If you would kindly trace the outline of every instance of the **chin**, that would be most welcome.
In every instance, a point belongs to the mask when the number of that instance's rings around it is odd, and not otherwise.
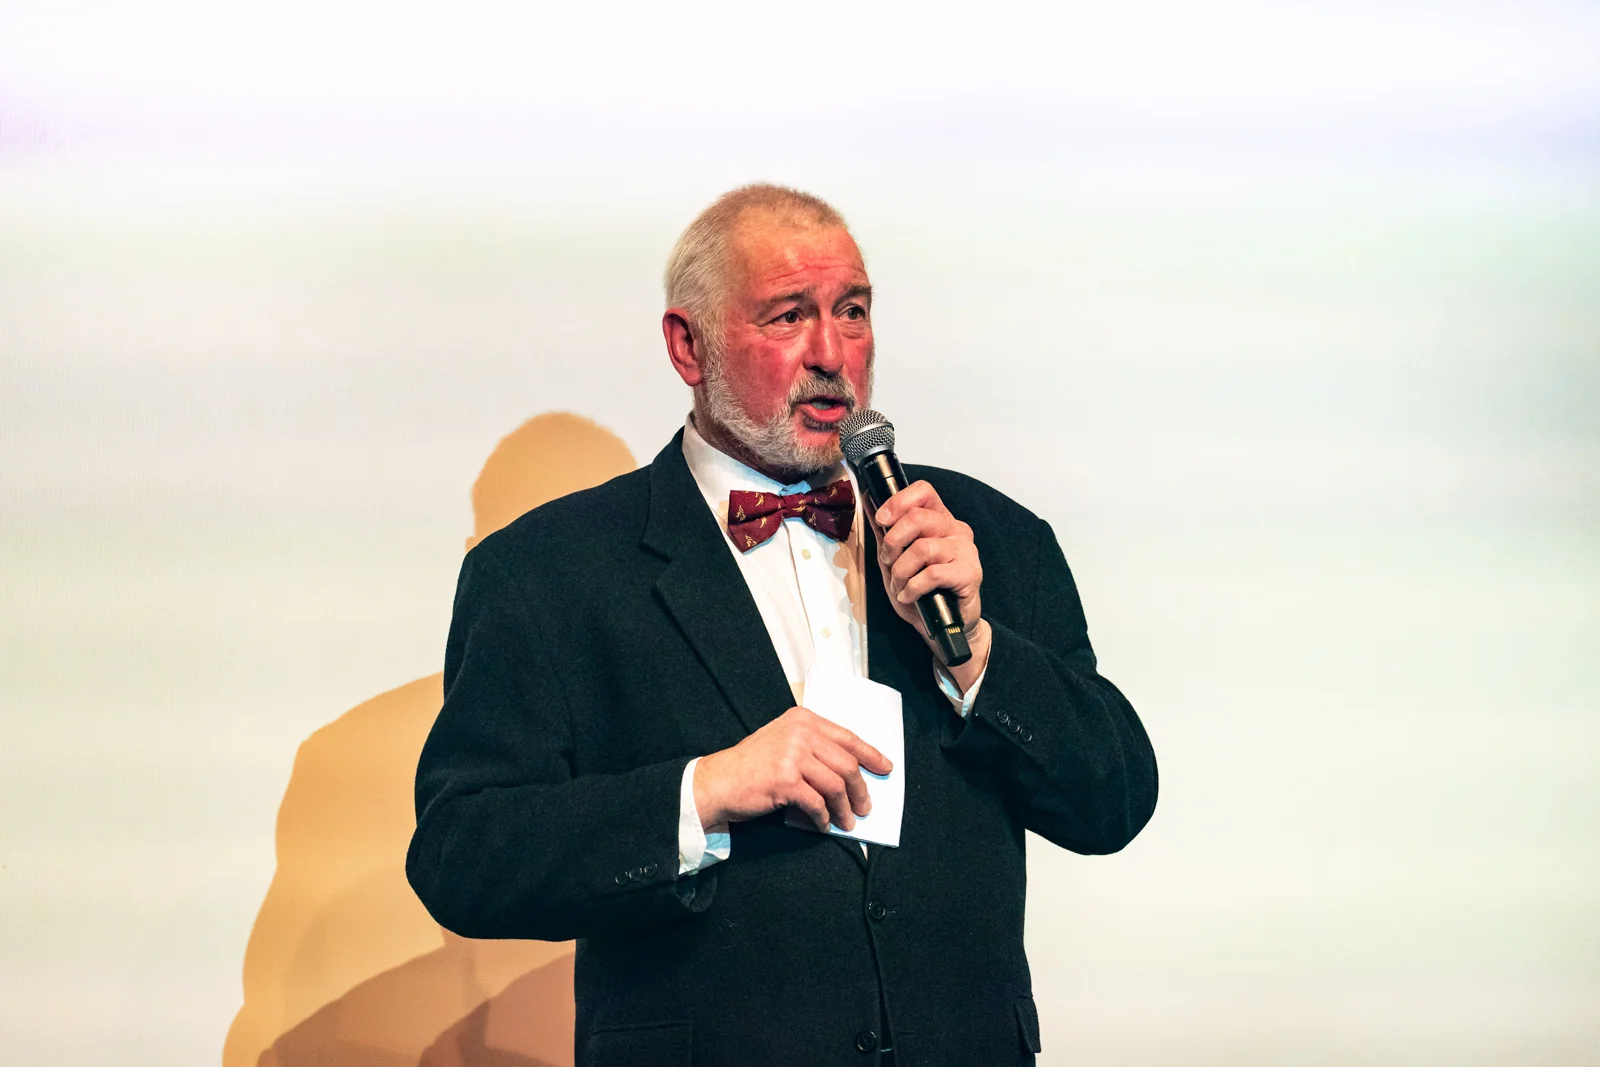
[[[759,453],[763,461],[772,468],[800,475],[809,475],[829,468],[843,460],[836,434],[811,431],[786,434],[787,440],[764,442],[767,446]]]
[[[838,461],[842,456],[840,449],[837,425],[825,425],[812,423],[802,417],[799,429],[792,437],[792,446],[796,452],[817,457],[823,461],[823,465]]]

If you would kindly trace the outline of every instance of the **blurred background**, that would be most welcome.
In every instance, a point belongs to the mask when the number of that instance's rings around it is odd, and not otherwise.
[[[425,730],[464,541],[481,528],[471,494],[492,453],[531,418],[563,412],[526,462],[648,463],[688,410],[659,338],[660,274],[673,239],[702,206],[738,183],[774,179],[831,199],[853,225],[877,289],[878,406],[896,421],[905,458],[965,469],[1049,518],[1077,575],[1103,671],[1129,694],[1154,739],[1164,781],[1156,819],[1124,854],[1088,860],[1033,842],[1028,935],[1048,1065],[1600,1065],[1600,9],[1580,2],[812,5],[205,3],[0,3],[0,954],[0,1058],[13,1063],[161,1065],[300,1061],[280,1041],[375,976],[456,952],[394,888],[400,857],[332,836],[314,854],[347,862],[331,888],[288,873],[297,825],[315,836],[371,792],[403,849],[409,751],[377,721],[318,755],[325,785],[296,823],[289,798],[325,732],[400,689],[410,735]],[[552,956],[467,963],[453,994],[463,1013]],[[361,946],[343,944],[325,899],[381,883]],[[414,1064],[437,1028],[323,1062]],[[273,937],[269,887],[298,909],[292,943]],[[388,761],[370,792],[338,762]],[[559,1062],[527,1045],[517,1063]]]

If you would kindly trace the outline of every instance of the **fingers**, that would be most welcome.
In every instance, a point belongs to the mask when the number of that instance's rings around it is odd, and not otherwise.
[[[969,542],[954,538],[924,538],[915,542],[890,566],[885,566],[885,586],[890,596],[902,604],[911,604],[934,589],[951,590],[964,601],[974,598],[982,580],[982,568],[974,546]]]
[[[763,806],[762,812],[784,807],[793,807],[803,812],[818,829],[826,831],[831,815],[827,799],[828,783],[825,775],[817,773],[817,762],[811,753],[811,745],[796,732],[785,744],[784,754],[770,772],[771,791],[769,804]]]
[[[972,542],[971,528],[948,513],[919,508],[907,513],[882,535],[878,544],[879,560],[886,564],[893,564],[908,547],[927,539],[947,539]]]
[[[849,742],[841,744],[859,766],[877,775],[887,775],[893,770],[893,764],[881,751],[853,734],[849,734]]]
[[[867,786],[861,772],[863,767],[877,774],[888,774],[893,766],[881,752],[850,731],[800,706],[763,728],[780,746],[781,752],[769,779],[775,787],[764,810],[771,810],[770,805],[795,807],[804,813],[819,830],[826,832],[830,824],[845,830],[853,829],[857,817],[867,815],[872,808]]]
[[[891,527],[907,512],[916,508],[923,508],[948,513],[937,493],[929,482],[920,480],[906,487],[892,497],[874,514],[874,520],[880,527],[887,528]]]
[[[822,795],[815,790],[802,784],[789,800],[789,805],[803,812],[818,830],[827,833],[831,819],[829,807]]]
[[[849,730],[820,716],[815,717],[824,736],[845,751],[857,764],[876,774],[885,775],[892,771],[892,763],[880,751]]]
[[[827,812],[819,828],[826,831],[828,822],[847,831],[853,828],[855,819],[850,797],[843,777],[830,768],[818,758],[813,757],[803,772],[807,783],[823,800]]]
[[[904,605],[914,603],[925,595],[939,589],[951,590],[961,596],[968,582],[977,583],[972,570],[965,562],[951,562],[932,565],[921,570],[908,580],[896,595],[896,599]]]
[[[871,807],[870,797],[857,760],[850,752],[839,746],[823,746],[816,751],[817,758],[840,777],[847,795],[848,806],[857,817],[869,814]]]
[[[927,566],[957,562],[971,549],[970,543],[955,538],[941,537],[925,537],[914,542],[892,563],[887,572],[897,586],[902,586]]]

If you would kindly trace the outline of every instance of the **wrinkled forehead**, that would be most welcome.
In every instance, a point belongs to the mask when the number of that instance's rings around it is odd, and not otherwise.
[[[868,283],[860,251],[846,228],[835,224],[818,224],[799,219],[776,217],[768,213],[750,212],[740,219],[729,238],[729,280],[736,294],[759,298],[768,288],[790,286],[803,288],[832,284],[846,287]]]

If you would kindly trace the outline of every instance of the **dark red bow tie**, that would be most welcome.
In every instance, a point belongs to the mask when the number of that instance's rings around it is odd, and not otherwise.
[[[855,496],[848,479],[841,479],[824,487],[802,493],[785,495],[737,490],[730,492],[727,526],[735,545],[744,553],[772,538],[785,518],[797,517],[819,532],[840,542],[848,538],[856,508]]]

